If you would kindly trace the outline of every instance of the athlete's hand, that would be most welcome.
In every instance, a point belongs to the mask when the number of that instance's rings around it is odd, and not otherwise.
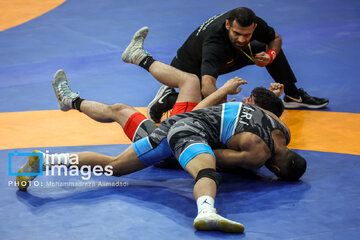
[[[284,90],[284,85],[279,83],[271,83],[270,86],[269,90],[273,92],[279,97],[283,94]]]
[[[255,64],[260,67],[263,67],[269,64],[271,60],[271,59],[270,55],[265,52],[259,52],[261,53],[257,53],[253,59]]]
[[[246,81],[241,78],[236,77],[227,81],[221,88],[225,91],[227,95],[234,95],[239,93],[239,92],[243,89],[238,86],[242,85],[247,84],[247,81]]]

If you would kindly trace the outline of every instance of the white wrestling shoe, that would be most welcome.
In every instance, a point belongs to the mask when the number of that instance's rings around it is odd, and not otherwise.
[[[139,65],[142,60],[147,56],[151,56],[149,52],[144,50],[143,43],[148,33],[149,29],[148,27],[143,27],[135,33],[132,39],[132,40],[125,50],[122,55],[122,59],[124,62],[131,63],[138,65]]]
[[[56,96],[58,101],[59,108],[63,111],[67,111],[71,109],[73,109],[72,102],[78,98],[79,98],[79,94],[77,93],[72,92],[69,86],[68,87],[68,83],[66,75],[64,71],[60,69],[55,73],[52,85]]]
[[[221,216],[217,214],[215,209],[203,209],[194,220],[193,226],[194,224],[195,229],[203,231],[209,231],[214,230],[226,232],[231,233],[243,233],[245,229],[243,225],[234,221],[232,221]]]
[[[17,172],[19,173],[39,173],[40,169],[40,157],[38,156],[30,156],[29,155],[28,160],[24,166]],[[35,179],[38,176],[34,175],[36,176],[17,176],[16,179],[16,183],[19,189],[25,191],[26,191],[31,181]],[[43,153],[37,150],[35,150],[31,152],[34,153]]]

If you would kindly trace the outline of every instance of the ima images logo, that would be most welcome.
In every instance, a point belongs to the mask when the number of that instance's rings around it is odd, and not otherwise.
[[[8,154],[9,163],[9,167],[8,171],[10,176],[42,176],[44,170],[46,176],[68,176],[78,176],[80,175],[83,180],[90,180],[92,174],[99,176],[103,174],[107,176],[113,176],[113,168],[110,164],[105,166],[97,165],[93,166],[87,165],[78,166],[79,162],[79,158],[77,154],[62,153],[60,154],[49,154],[46,150],[46,154],[42,153],[20,153],[15,150],[13,153]],[[28,158],[32,156],[39,157],[39,171],[33,172],[12,172],[12,164],[16,158],[21,157],[21,158],[26,157]]]

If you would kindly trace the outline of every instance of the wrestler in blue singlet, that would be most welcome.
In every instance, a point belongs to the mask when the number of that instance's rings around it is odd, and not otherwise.
[[[274,150],[274,145],[271,133],[275,128],[281,130],[286,138],[288,144],[290,140],[289,134],[285,127],[272,117],[257,107],[249,104],[238,102],[230,102],[224,104],[176,115],[167,119],[158,126],[149,136],[138,141],[133,144],[134,150],[141,161],[148,166],[159,162],[173,155],[178,159],[183,168],[192,159],[199,154],[204,153],[208,153],[214,155],[212,149],[221,148],[226,148],[226,144],[232,136],[244,132],[250,132],[260,137],[267,145],[273,154]]]

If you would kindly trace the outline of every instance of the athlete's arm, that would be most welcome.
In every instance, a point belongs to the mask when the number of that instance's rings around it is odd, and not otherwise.
[[[237,94],[241,91],[241,87],[240,89],[239,86],[247,83],[247,81],[237,77],[234,78],[229,80],[220,88],[204,99],[192,110],[196,110],[216,105],[220,103],[228,94],[231,95]]]
[[[213,151],[216,157],[216,165],[222,168],[232,168],[239,167],[247,169],[257,169],[263,166],[267,160],[267,156],[265,152],[259,151],[237,151],[230,149],[215,149]]]
[[[230,138],[226,145],[228,149],[217,149],[213,151],[216,157],[216,163],[218,167],[224,168],[228,168],[239,167],[247,169],[255,169],[259,168],[264,165],[267,160],[271,157],[271,153],[269,148],[265,142],[261,138],[255,134],[248,132],[241,132],[243,133],[237,134]]]

